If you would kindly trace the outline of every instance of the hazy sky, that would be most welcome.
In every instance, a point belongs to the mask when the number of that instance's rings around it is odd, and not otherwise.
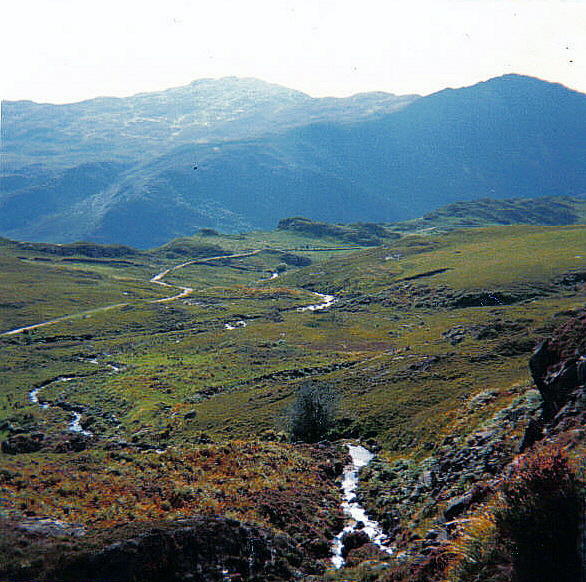
[[[123,96],[182,85],[203,77],[251,76],[307,92],[314,96],[344,96],[363,91],[380,90],[396,93],[429,93],[449,86],[458,87],[510,72],[532,75],[586,92],[586,0],[118,0],[3,0],[2,7],[0,94],[3,99],[25,99],[58,103],[75,101],[102,95]]]

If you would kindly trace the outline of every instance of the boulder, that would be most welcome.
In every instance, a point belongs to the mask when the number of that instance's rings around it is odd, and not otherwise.
[[[390,556],[384,552],[375,544],[369,542],[355,549],[351,550],[346,558],[345,566],[354,567],[366,561],[373,563],[375,561],[389,560]]]
[[[472,503],[472,494],[467,494],[451,499],[444,511],[444,516],[445,520],[449,522],[466,511]]]
[[[345,534],[342,539],[342,555],[344,558],[348,556],[349,552],[366,544],[370,542],[370,538],[366,532],[362,530],[357,530]]]

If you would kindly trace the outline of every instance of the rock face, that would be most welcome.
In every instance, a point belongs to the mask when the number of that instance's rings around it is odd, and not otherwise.
[[[586,312],[582,312],[571,319],[555,331],[552,336],[540,344],[533,354],[530,360],[530,369],[536,385],[543,399],[543,422],[551,424],[554,419],[558,422],[562,420],[561,415],[565,417],[573,417],[577,420],[584,419],[583,405],[584,401],[584,385],[586,381]]]
[[[158,525],[127,536],[118,534],[119,538],[96,550],[85,550],[58,564],[39,578],[44,581],[79,582],[132,582],[138,580],[142,582],[222,582],[228,580],[251,581],[273,581],[290,580],[295,576],[302,559],[291,538],[284,535],[275,535],[263,528],[246,525],[235,520],[205,517],[200,517],[162,525]]]

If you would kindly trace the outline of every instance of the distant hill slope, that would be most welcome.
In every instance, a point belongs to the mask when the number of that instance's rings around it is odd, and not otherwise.
[[[73,172],[88,173],[88,179],[70,180],[71,170],[58,169],[56,162],[49,164],[52,131],[46,133],[47,151],[28,156],[31,163],[37,156],[44,166],[14,168],[4,180],[5,192],[0,199],[0,234],[11,238],[63,242],[82,239],[150,247],[206,226],[229,232],[272,228],[282,216],[303,216],[326,222],[388,222],[409,219],[456,200],[583,194],[586,190],[586,96],[558,85],[519,75],[508,75],[469,87],[442,91],[427,97],[403,101],[376,93],[327,103],[281,88],[264,92],[259,107],[243,117],[228,119],[236,110],[217,105],[219,111],[232,111],[196,139],[193,133],[203,122],[184,123],[191,128],[183,134],[181,115],[174,117],[178,141],[144,134],[142,158],[124,159],[101,133],[86,138],[94,159]],[[21,142],[38,139],[40,127],[29,126],[31,138],[20,135]],[[101,146],[114,160],[102,172]],[[137,154],[131,138],[124,146],[129,158]],[[10,142],[14,145],[15,121]],[[66,130],[75,133],[71,121]]]
[[[431,228],[454,228],[517,224],[556,225],[586,224],[586,195],[578,197],[560,196],[553,196],[538,198],[518,198],[497,200],[488,198],[472,201],[453,203],[440,208],[417,219],[393,224],[390,228],[397,228],[403,231],[416,230]]]

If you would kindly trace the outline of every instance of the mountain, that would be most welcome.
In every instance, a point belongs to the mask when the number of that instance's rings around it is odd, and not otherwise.
[[[146,247],[208,227],[230,232],[273,227],[282,216],[303,216],[328,222],[388,222],[414,218],[453,201],[517,196],[574,195],[586,192],[586,96],[559,85],[520,75],[507,75],[461,89],[447,89],[424,98],[400,97],[379,93],[358,95],[347,99],[313,99],[301,93],[247,79],[206,80],[178,89],[121,99],[101,99],[65,106],[41,105],[20,102],[3,106],[3,127],[6,161],[0,234],[9,238],[66,242],[81,239]]]
[[[14,169],[36,162],[59,168],[100,160],[139,161],[162,153],[181,144],[206,143],[210,141],[247,138],[317,121],[355,120],[392,111],[416,99],[415,95],[398,97],[387,93],[368,93],[344,99],[331,98],[315,99],[304,93],[251,78],[228,77],[215,80],[205,79],[195,81],[188,85],[159,92],[143,93],[127,98],[97,98],[77,103],[60,105],[40,104],[29,101],[2,102],[2,137],[6,168]]]

